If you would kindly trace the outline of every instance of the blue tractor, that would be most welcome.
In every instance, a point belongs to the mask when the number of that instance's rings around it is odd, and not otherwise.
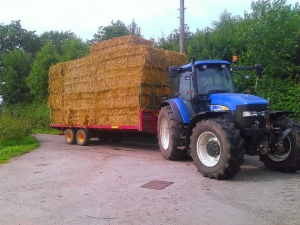
[[[227,179],[236,175],[244,161],[244,154],[251,155],[258,155],[265,166],[273,170],[288,172],[294,172],[300,169],[300,123],[287,117],[292,112],[284,111],[270,111],[268,100],[254,95],[237,93],[231,71],[254,69],[259,77],[262,73],[262,68],[259,64],[252,67],[230,67],[229,61],[217,60],[194,61],[181,67],[173,66],[169,67],[169,76],[172,81],[172,96],[161,103],[158,119],[158,138],[160,150],[164,158],[171,160],[180,160],[189,152],[198,171],[206,177],[217,179]]]

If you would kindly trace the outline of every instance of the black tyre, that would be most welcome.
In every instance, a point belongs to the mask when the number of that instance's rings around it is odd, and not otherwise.
[[[174,115],[170,106],[165,106],[160,110],[158,118],[158,141],[160,149],[161,152],[164,158],[170,160],[178,160],[182,158],[186,155],[186,150],[182,150],[177,148],[180,144],[180,135],[181,129],[179,125],[179,122],[175,119]]]
[[[244,153],[243,146],[243,140],[240,135],[240,131],[236,129],[233,123],[230,123],[223,119],[217,118],[200,121],[198,122],[192,133],[190,147],[193,161],[198,170],[203,176],[215,179],[225,179],[230,178],[236,175],[244,161],[243,157]]]
[[[123,132],[111,132],[111,134],[110,139],[112,143],[120,143],[122,141],[123,137]]]
[[[76,131],[73,129],[67,129],[65,132],[65,140],[67,144],[76,144]]]
[[[76,138],[77,144],[81,146],[85,146],[89,144],[90,140],[90,135],[88,131],[83,129],[79,129],[76,134]]]
[[[300,123],[290,119],[286,117],[281,117],[273,123],[273,127],[280,127],[282,131],[286,130],[291,122],[293,123],[293,128],[291,132],[284,138],[282,142],[283,146],[283,152],[280,154],[276,154],[260,155],[260,160],[264,163],[266,167],[276,171],[289,172],[294,172],[300,170]]]

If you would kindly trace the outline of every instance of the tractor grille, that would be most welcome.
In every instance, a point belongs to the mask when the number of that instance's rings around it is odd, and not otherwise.
[[[266,111],[267,105],[244,105],[240,106],[237,106],[236,109],[236,124],[237,128],[241,129],[244,128],[250,128],[254,125],[255,121],[258,121],[259,122],[259,126],[260,128],[265,127],[266,123],[266,121],[264,115]],[[243,117],[243,112],[245,111],[253,111],[258,112],[258,115],[256,116],[247,117]]]

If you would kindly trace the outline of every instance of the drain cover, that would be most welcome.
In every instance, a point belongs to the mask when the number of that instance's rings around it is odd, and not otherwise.
[[[141,186],[141,188],[146,188],[151,189],[162,190],[170,185],[174,183],[175,182],[162,181],[154,180],[152,181],[147,183]]]

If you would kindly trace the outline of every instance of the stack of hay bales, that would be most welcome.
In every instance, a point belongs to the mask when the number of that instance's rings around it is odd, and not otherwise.
[[[116,125],[139,126],[139,110],[148,110],[152,107],[153,99],[152,91],[154,90],[156,96],[154,106],[158,106],[165,95],[170,95],[172,89],[167,84],[168,79],[167,70],[168,66],[173,65],[182,65],[187,62],[187,58],[185,54],[154,48],[152,42],[136,36],[129,35],[100,42],[91,46],[91,53],[89,56],[76,60],[58,64],[50,68],[49,73],[49,90],[50,96],[48,102],[51,112],[51,116],[52,124],[81,125],[87,126],[96,125]],[[154,89],[152,84],[156,84],[160,85]]]

